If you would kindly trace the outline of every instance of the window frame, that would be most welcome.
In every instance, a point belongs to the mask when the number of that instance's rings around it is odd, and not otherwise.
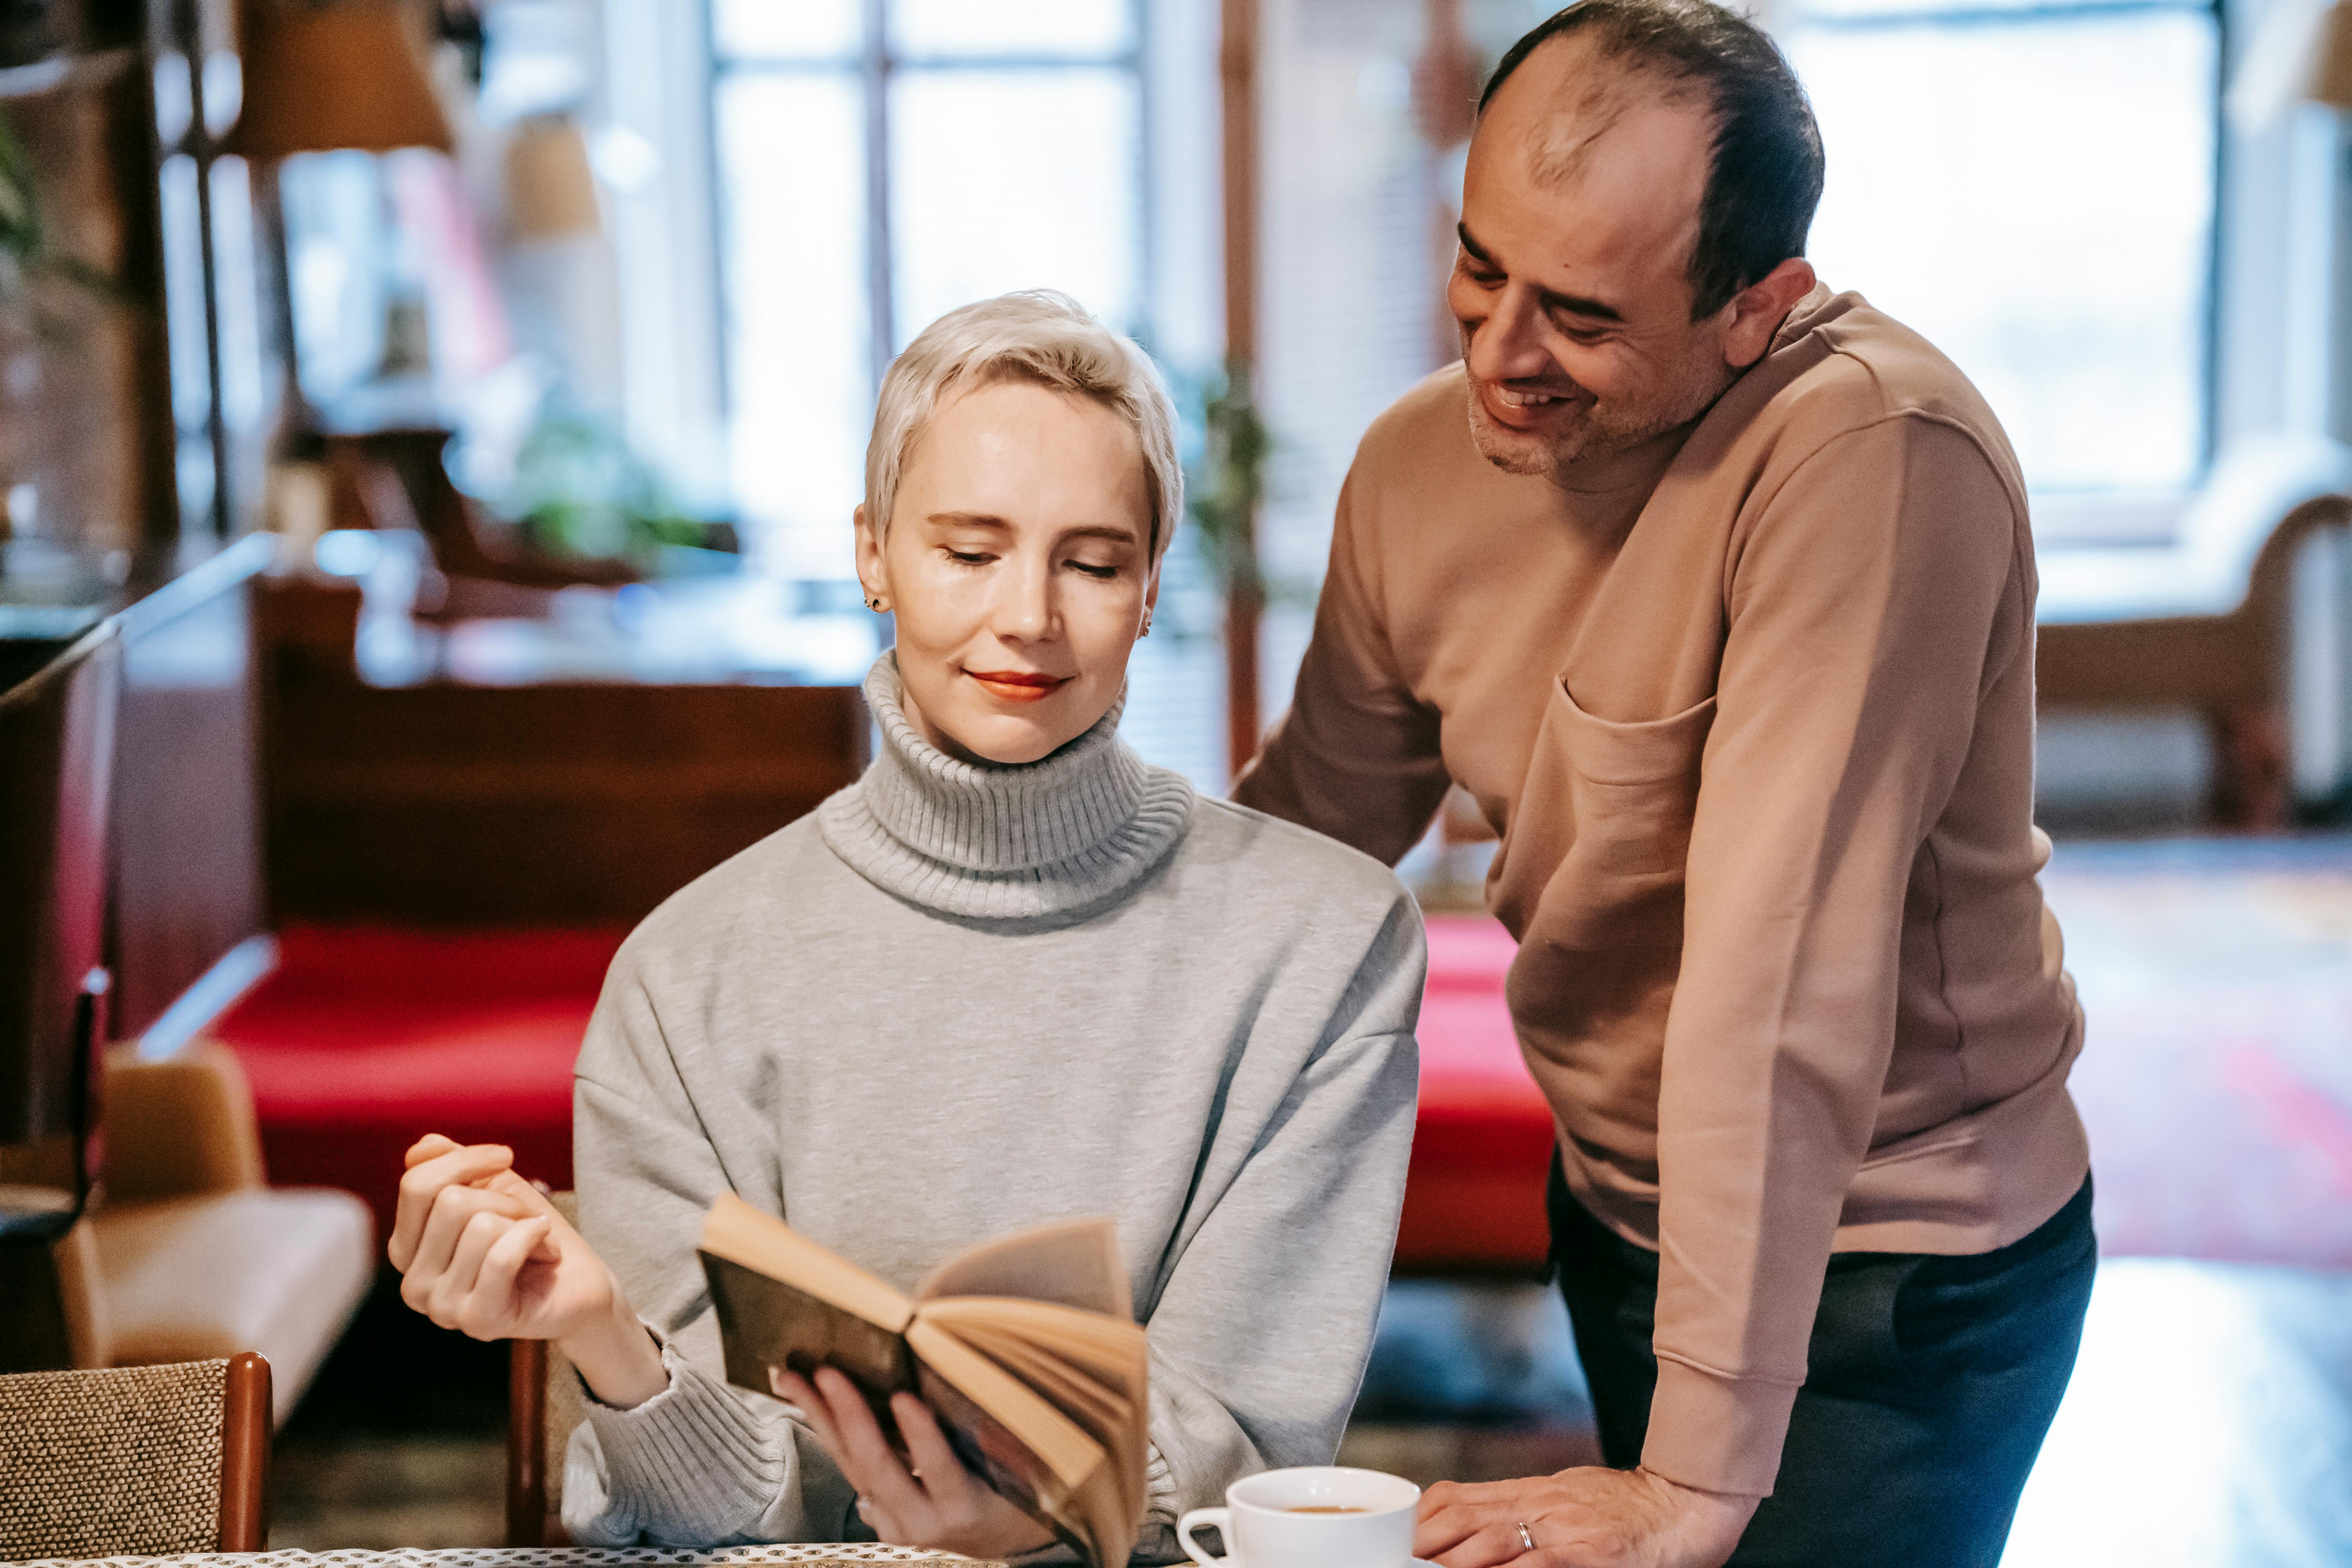
[[[1127,48],[1106,52],[1052,54],[1018,51],[942,55],[897,51],[889,37],[889,0],[858,0],[860,40],[856,55],[763,56],[730,54],[719,37],[714,0],[702,0],[707,68],[705,147],[716,234],[724,235],[732,194],[716,132],[716,106],[723,81],[749,76],[827,75],[856,79],[864,110],[862,134],[866,163],[864,231],[870,399],[898,351],[891,227],[890,86],[905,71],[1122,70],[1135,84],[1136,155],[1129,197],[1134,205],[1136,322],[1115,324],[1150,342],[1158,301],[1156,201],[1152,32],[1147,0],[1120,0],[1129,20]],[[731,292],[723,242],[712,249],[719,332],[719,402],[723,417],[733,420]]]

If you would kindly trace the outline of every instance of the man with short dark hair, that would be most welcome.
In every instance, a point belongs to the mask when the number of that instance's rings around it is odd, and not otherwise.
[[[1340,500],[1328,576],[1294,703],[1235,796],[1395,862],[1458,782],[1501,835],[1488,900],[1520,944],[1507,991],[1528,1064],[1556,1113],[1552,1249],[1612,1468],[1428,1493],[1417,1550],[1447,1568],[1613,1564],[1991,1565],[2072,1366],[2094,1269],[2086,1143],[2064,1083],[2083,1023],[2035,879],[2049,847],[2031,822],[2034,563],[2019,468],[1991,411],[1947,359],[1860,298],[1820,287],[1801,251],[1823,177],[1819,136],[1801,89],[1769,39],[1708,0],[1581,0],[1516,45],[1487,84],[1467,166],[1458,262],[1447,289],[1465,357],[1402,397],[1368,433]]]

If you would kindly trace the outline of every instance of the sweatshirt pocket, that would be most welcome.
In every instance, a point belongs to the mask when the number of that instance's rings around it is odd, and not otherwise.
[[[1654,721],[1625,721],[1601,719],[1581,710],[1562,682],[1554,683],[1531,773],[1549,772],[1538,794],[1541,808],[1559,815],[1550,832],[1564,836],[1559,859],[1544,884],[1531,933],[1570,949],[1679,943],[1687,854],[1699,785],[1701,755],[1717,706],[1714,697],[1675,714]]]

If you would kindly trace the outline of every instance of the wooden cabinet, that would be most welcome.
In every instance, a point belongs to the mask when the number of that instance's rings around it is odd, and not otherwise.
[[[268,882],[275,919],[376,919],[446,925],[634,921],[693,878],[794,819],[858,776],[867,757],[868,719],[852,687],[573,683],[499,687],[438,682],[404,687],[370,687],[299,658],[273,662],[267,725]]]

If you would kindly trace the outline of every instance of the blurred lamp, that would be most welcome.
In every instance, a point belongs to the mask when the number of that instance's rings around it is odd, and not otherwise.
[[[304,153],[345,150],[384,152],[414,146],[454,152],[453,131],[428,78],[417,40],[401,5],[392,0],[350,0],[317,5],[303,0],[246,0],[243,112],[223,150],[252,158],[271,159]]]
[[[2352,111],[2352,0],[2272,0],[2256,26],[2230,89],[2228,107],[2232,120],[2243,132],[2255,132],[2276,121],[2298,102],[2314,102]]]
[[[517,125],[508,144],[505,160],[506,201],[510,237],[521,241],[550,240],[593,235],[601,230],[600,208],[585,139],[578,123],[567,115],[535,116]]]

